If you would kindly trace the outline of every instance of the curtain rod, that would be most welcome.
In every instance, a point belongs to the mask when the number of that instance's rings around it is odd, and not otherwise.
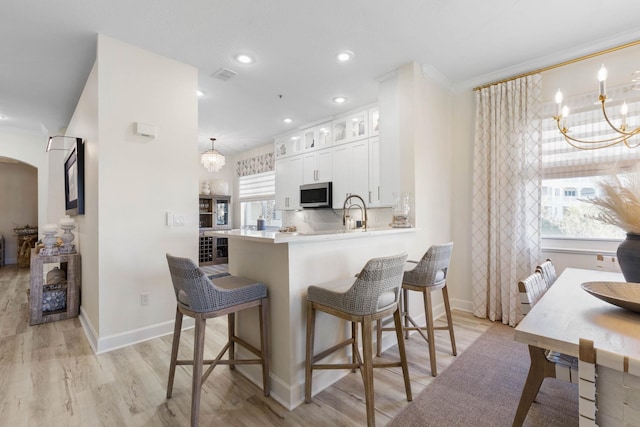
[[[475,91],[481,90],[491,86],[496,85],[517,79],[535,74],[540,73],[575,63],[609,53],[640,44],[640,40],[631,42],[618,46],[610,48],[593,53],[569,60],[553,65],[538,69],[533,71],[527,72],[514,76],[480,86],[473,89]]]

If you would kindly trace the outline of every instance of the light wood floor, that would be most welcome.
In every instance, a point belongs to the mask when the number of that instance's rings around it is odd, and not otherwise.
[[[83,426],[185,426],[189,424],[191,375],[188,367],[178,366],[172,399],[165,398],[171,344],[171,335],[99,355],[93,354],[77,318],[33,326],[28,326],[27,290],[29,286],[29,271],[12,266],[0,267],[0,426]],[[304,404],[289,412],[238,373],[223,366],[216,368],[203,387],[200,426],[360,426],[366,424],[362,379],[359,373],[352,373],[316,396],[311,404]],[[400,368],[375,370],[376,423],[381,427],[407,406]],[[413,394],[417,396],[431,381],[426,343],[417,336],[406,341]],[[465,312],[453,312],[458,353],[463,351],[490,326],[490,322],[477,319]],[[216,319],[208,323],[206,356],[216,354],[226,332],[226,320]],[[438,371],[442,372],[456,359],[451,355],[447,331],[436,331]],[[182,333],[188,345],[181,345],[180,357],[190,357],[193,330]],[[397,357],[397,346],[382,355],[391,359]]]

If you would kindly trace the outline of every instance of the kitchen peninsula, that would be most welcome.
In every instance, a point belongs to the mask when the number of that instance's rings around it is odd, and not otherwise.
[[[271,396],[291,410],[304,401],[304,384],[306,296],[308,286],[346,277],[352,277],[359,272],[369,259],[405,252],[410,253],[415,242],[416,230],[411,228],[386,228],[366,230],[289,233],[244,230],[212,231],[206,233],[215,236],[228,238],[229,261],[229,273],[265,283],[268,288],[271,306]],[[345,338],[348,328],[346,322],[319,312],[316,325],[316,349],[320,351],[333,345]],[[258,329],[254,326],[258,321],[257,311],[250,311],[237,317],[239,335],[254,345],[259,343]],[[345,370],[327,370],[314,373],[313,394],[317,393],[351,371]],[[261,384],[261,373],[259,367],[239,364],[238,368],[256,384]],[[383,339],[388,340],[387,347],[395,344],[395,336],[386,333]],[[344,356],[344,353],[327,358],[328,362]]]

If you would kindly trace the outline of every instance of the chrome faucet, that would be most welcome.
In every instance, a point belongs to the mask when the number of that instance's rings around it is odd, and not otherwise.
[[[362,228],[366,230],[367,218],[367,210],[366,205],[362,197],[358,195],[354,194],[349,194],[346,198],[343,205],[343,225],[346,225],[346,219],[348,210],[355,206],[361,209],[362,215]],[[351,198],[355,198],[360,199],[361,205],[357,204],[358,203],[352,204],[348,203]]]

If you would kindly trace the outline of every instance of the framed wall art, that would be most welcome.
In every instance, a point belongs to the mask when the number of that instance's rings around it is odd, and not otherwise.
[[[81,215],[85,213],[84,192],[85,185],[84,180],[84,141],[80,138],[76,138],[76,143],[64,163],[65,204],[65,212],[69,215]]]

